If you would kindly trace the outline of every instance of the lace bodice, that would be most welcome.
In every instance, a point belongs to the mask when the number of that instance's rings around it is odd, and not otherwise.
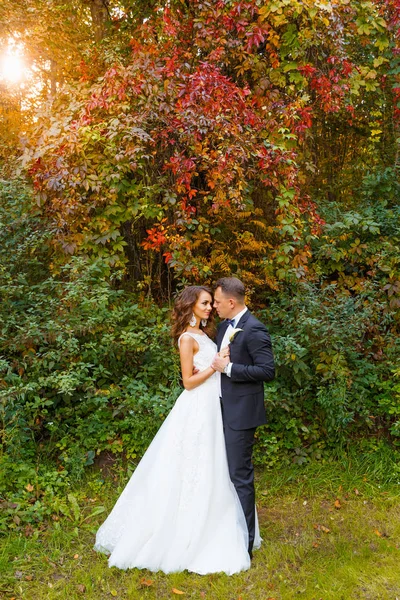
[[[201,371],[209,367],[217,351],[217,347],[215,343],[205,334],[198,334],[190,332],[184,332],[179,338],[178,342],[178,346],[180,345],[180,341],[183,335],[188,335],[195,339],[199,346],[199,350],[194,356],[193,362],[195,367]]]

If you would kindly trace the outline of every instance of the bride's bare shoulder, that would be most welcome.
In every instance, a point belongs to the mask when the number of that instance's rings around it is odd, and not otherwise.
[[[183,332],[179,338],[178,343],[178,345],[181,351],[197,350],[198,348],[198,344],[194,337],[188,332]]]

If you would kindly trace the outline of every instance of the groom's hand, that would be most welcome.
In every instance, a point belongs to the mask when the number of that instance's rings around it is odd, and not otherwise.
[[[225,356],[223,357],[218,354],[214,357],[214,359],[211,365],[213,369],[222,373],[226,365],[228,365],[230,360],[229,361],[229,356]]]

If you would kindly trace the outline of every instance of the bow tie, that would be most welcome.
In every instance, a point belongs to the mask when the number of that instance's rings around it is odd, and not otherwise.
[[[225,319],[225,322],[229,325],[227,326],[232,325],[230,326],[234,327],[235,321],[235,319]]]

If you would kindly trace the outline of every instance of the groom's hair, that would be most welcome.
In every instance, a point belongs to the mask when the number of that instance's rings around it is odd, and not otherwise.
[[[215,283],[214,288],[216,289],[220,287],[224,295],[230,297],[235,298],[239,303],[244,303],[245,299],[245,287],[243,283],[238,279],[234,277],[225,277],[220,279]]]

